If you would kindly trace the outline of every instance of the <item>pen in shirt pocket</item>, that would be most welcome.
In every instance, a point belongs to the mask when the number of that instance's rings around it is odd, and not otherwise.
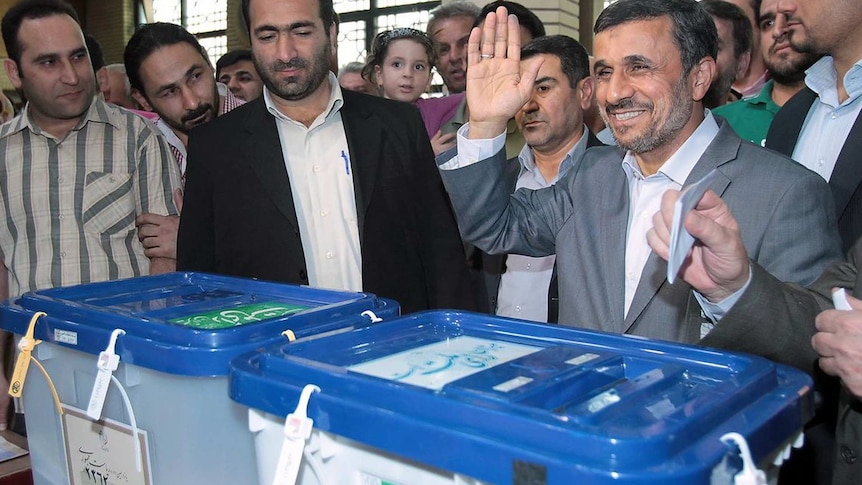
[[[343,159],[344,163],[345,173],[350,176],[350,164],[349,159],[347,154],[343,149],[341,152],[341,158]]]

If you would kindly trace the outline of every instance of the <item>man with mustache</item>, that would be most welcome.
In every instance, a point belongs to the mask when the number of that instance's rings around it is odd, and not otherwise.
[[[238,98],[246,102],[250,101],[261,95],[263,87],[262,82],[254,67],[250,49],[234,49],[221,56],[216,63],[216,78],[222,83]]]
[[[450,95],[463,92],[466,87],[466,42],[474,22],[480,12],[479,7],[468,1],[455,1],[439,7],[431,12],[426,32],[433,41],[437,56],[436,70],[442,77]]]
[[[125,47],[124,61],[134,99],[145,109],[159,114],[154,122],[166,138],[185,182],[188,137],[191,129],[235,108],[244,102],[233,95],[225,85],[216,82],[211,64],[206,52],[194,36],[179,25],[162,22],[140,25]],[[167,217],[145,212],[136,219],[139,237],[147,251],[147,255],[175,259],[178,224],[178,216]],[[178,206],[182,206],[181,192],[174,195]]]
[[[145,109],[157,113],[160,117],[154,121],[170,143],[178,164],[185,180],[186,150],[191,129],[235,108],[244,102],[233,95],[226,86],[215,81],[214,72],[207,53],[194,36],[181,26],[168,23],[159,22],[139,26],[125,47],[124,60],[134,99]]]
[[[457,227],[435,166],[430,142],[419,112],[413,105],[343,90],[328,66],[335,29],[331,0],[243,0],[242,7],[256,69],[264,82],[263,95],[230,113],[196,129],[190,139],[187,181],[178,242],[178,269],[196,270],[353,291],[366,291],[398,300],[404,313],[431,308],[474,308],[478,306],[467,276],[467,266]]]
[[[511,191],[521,188],[539,189],[553,185],[580,161],[587,148],[601,144],[584,124],[584,111],[590,107],[593,94],[593,82],[590,76],[589,59],[585,49],[575,40],[567,36],[556,35],[535,38],[521,49],[521,59],[538,57],[544,60],[530,98],[513,116],[526,142],[518,157],[509,159],[506,166],[507,186]],[[489,309],[498,315],[542,322],[557,322],[558,315],[557,283],[554,268],[555,256],[535,257],[510,254],[503,257],[505,269],[492,289],[493,298]],[[491,266],[495,256],[485,256],[484,263]]]
[[[776,113],[789,99],[804,87],[805,71],[821,57],[817,54],[799,52],[790,45],[787,32],[776,29],[776,21],[778,0],[763,0],[760,6],[758,31],[754,35],[760,39],[756,44],[763,50],[757,54],[762,56],[770,78],[756,96],[716,108],[713,113],[727,120],[740,137],[764,147],[766,140],[766,135]]]
[[[828,188],[819,177],[790,160],[741,140],[726,123],[715,119],[701,102],[714,77],[718,35],[713,21],[695,0],[620,0],[607,7],[596,20],[593,69],[597,103],[619,146],[590,148],[578,164],[552,187],[536,190],[520,189],[511,197],[504,187],[503,143],[507,118],[530,98],[544,58],[521,60],[517,21],[502,8],[488,15],[482,30],[473,30],[468,47],[468,100],[471,120],[458,132],[458,156],[442,155],[437,159],[465,239],[490,253],[517,253],[532,256],[556,255],[560,302],[559,324],[689,343],[697,342],[720,323],[723,308],[699,297],[686,282],[667,282],[667,263],[649,250],[646,235],[665,189],[684,187],[714,171],[710,187],[739,213],[743,239],[752,259],[787,280],[810,284],[840,252]],[[468,144],[477,144],[477,149],[462,153]]]

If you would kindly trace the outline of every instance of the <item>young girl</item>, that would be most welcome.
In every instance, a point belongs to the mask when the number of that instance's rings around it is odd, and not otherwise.
[[[436,156],[455,145],[455,134],[440,134],[440,128],[443,122],[451,117],[458,108],[464,97],[463,93],[447,97],[425,99],[420,97],[430,86],[432,74],[431,69],[435,60],[432,41],[424,32],[411,28],[395,28],[378,34],[373,41],[372,49],[361,75],[376,85],[385,98],[414,103],[420,111]]]

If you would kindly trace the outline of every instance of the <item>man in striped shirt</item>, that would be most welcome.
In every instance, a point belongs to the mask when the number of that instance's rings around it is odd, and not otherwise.
[[[135,216],[147,212],[174,216],[178,212],[171,194],[180,187],[179,173],[164,138],[146,121],[128,111],[106,104],[96,93],[95,76],[75,11],[63,0],[23,0],[8,10],[0,26],[9,57],[3,64],[10,81],[29,100],[22,112],[0,128],[0,281],[0,299],[32,290],[173,271],[175,260],[147,257],[136,233]],[[6,426],[4,408],[0,406],[0,429]]]
[[[160,115],[154,121],[167,140],[185,181],[186,149],[191,129],[233,109],[244,103],[230,92],[225,85],[216,82],[212,66],[205,50],[194,36],[181,26],[169,23],[158,22],[139,26],[125,47],[124,60],[134,99],[145,108]],[[139,236],[149,256],[175,259],[178,218],[147,213],[138,217]],[[181,194],[176,194],[177,204],[181,206]]]

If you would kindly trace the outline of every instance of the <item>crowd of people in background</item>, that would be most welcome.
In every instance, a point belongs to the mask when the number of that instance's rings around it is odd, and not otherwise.
[[[862,302],[850,297],[851,312],[831,309],[832,288],[856,289],[862,252],[862,66],[862,4],[854,0],[617,0],[598,14],[591,52],[569,35],[548,35],[541,19],[525,4],[502,0],[483,5],[457,0],[433,9],[425,31],[405,25],[377,33],[364,60],[337,64],[338,16],[330,0],[243,0],[240,5],[250,47],[228,51],[214,65],[199,41],[182,26],[161,22],[140,25],[126,44],[122,63],[106,65],[97,39],[84,33],[75,10],[62,0],[22,0],[10,7],[0,25],[8,56],[3,66],[23,105],[17,113],[8,97],[0,98],[0,298],[16,297],[27,291],[180,270],[202,271],[374,294],[397,300],[404,312],[451,308],[753,353],[800,368],[815,377],[819,409],[806,431],[807,442],[782,469],[779,484],[854,484],[862,472]],[[683,222],[696,241],[675,284],[666,280],[673,207],[682,189],[713,172],[711,187]],[[430,93],[435,71],[444,83],[442,92]],[[8,396],[0,392],[0,408],[8,408]]]

